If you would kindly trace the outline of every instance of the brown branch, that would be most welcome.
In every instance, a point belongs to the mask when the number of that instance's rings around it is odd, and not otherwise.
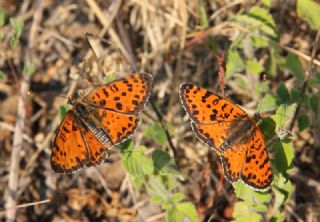
[[[157,116],[159,122],[161,126],[165,132],[169,146],[173,152],[174,158],[176,161],[177,165],[179,165],[176,159],[178,156],[177,150],[174,145],[173,143],[169,132],[163,121],[163,119],[162,114],[161,114],[156,106],[152,100],[150,99],[149,101],[151,105]]]
[[[20,152],[23,142],[23,134],[25,122],[26,114],[26,104],[30,83],[30,76],[23,73],[23,79],[21,83],[20,90],[20,96],[18,101],[17,114],[12,146],[11,159],[9,171],[8,192],[6,192],[6,199],[5,208],[9,210],[6,211],[6,221],[15,221],[16,215],[16,208],[15,208],[17,201],[17,193],[19,181]],[[34,17],[33,23],[30,30],[29,37],[29,43],[28,47],[31,49],[34,45],[34,41],[42,16],[42,2],[43,1],[39,0],[35,3],[36,9],[37,7]],[[25,3],[22,7],[26,7]]]
[[[304,97],[306,93],[308,84],[312,76],[314,69],[314,60],[316,56],[316,52],[319,45],[320,37],[320,29],[317,33],[317,34],[313,47],[311,55],[311,59],[306,73],[306,77],[303,83],[302,90],[301,90],[299,102],[297,107],[294,113],[294,115],[290,123],[289,131],[291,132],[297,119],[302,106]]]

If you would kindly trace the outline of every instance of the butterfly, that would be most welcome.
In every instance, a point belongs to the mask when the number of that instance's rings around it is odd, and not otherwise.
[[[79,99],[68,101],[72,108],[67,112],[58,129],[52,145],[51,164],[53,170],[57,173],[71,173],[83,167],[87,167],[99,164],[106,159],[109,152],[112,146],[120,143],[129,138],[134,132],[137,127],[139,120],[139,114],[149,98],[151,93],[152,77],[150,74],[142,73],[137,73],[108,83],[93,91],[84,97]]]
[[[223,171],[226,178],[229,182],[235,182],[240,179],[248,185],[257,190],[264,190],[270,186],[272,179],[271,165],[267,151],[263,134],[259,128],[258,124],[262,117],[258,112],[251,117],[242,109],[228,100],[220,96],[205,89],[190,83],[185,83],[180,85],[180,96],[183,107],[191,119],[191,126],[198,139],[199,139],[214,149],[220,157],[223,167]]]

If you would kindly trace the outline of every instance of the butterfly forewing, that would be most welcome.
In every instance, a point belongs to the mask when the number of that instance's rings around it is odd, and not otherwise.
[[[229,101],[211,92],[193,84],[185,83],[180,86],[180,95],[182,103],[186,111],[189,115],[192,120],[199,125],[212,124],[216,122],[231,122],[246,114],[243,110],[235,105]]]
[[[85,103],[94,105],[98,107],[107,109],[115,111],[120,113],[131,114],[135,114],[139,112],[143,107],[149,97],[151,92],[152,78],[151,74],[145,74],[139,73],[112,82],[105,85],[91,93],[87,95],[84,99]]]

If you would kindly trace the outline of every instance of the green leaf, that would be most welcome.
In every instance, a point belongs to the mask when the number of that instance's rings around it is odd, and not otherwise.
[[[142,172],[146,175],[150,175],[153,173],[154,167],[153,169],[153,164],[152,160],[148,158],[143,154],[147,148],[143,146],[139,146],[138,148],[133,151],[132,156],[133,159],[136,160],[136,164],[140,167],[137,167],[138,170],[140,168]]]
[[[241,201],[240,201],[235,204],[235,205],[233,213],[233,217],[236,219],[233,221],[240,222],[248,222],[246,221],[255,222],[260,222],[262,219],[261,215],[260,215],[251,209],[245,202]]]
[[[250,36],[252,45],[257,49],[262,48],[264,48],[270,46],[270,41],[267,39],[260,36],[256,36],[252,35],[254,36]]]
[[[126,140],[122,143],[117,145],[117,146],[120,150],[120,153],[125,159],[130,152],[131,155],[131,151],[133,150],[133,144],[131,139],[127,139],[129,140]]]
[[[297,3],[297,9],[298,15],[310,25],[311,29],[315,30],[320,29],[320,3],[313,0],[298,0]]]
[[[226,69],[226,79],[230,78],[234,73],[244,68],[245,68],[244,62],[242,60],[240,56],[237,51],[230,49],[228,51]]]
[[[121,152],[121,157],[122,155],[121,161],[123,168],[131,175],[134,180],[135,184],[140,185],[144,182],[146,177],[151,175],[152,174],[154,169],[152,160],[143,155],[146,149],[147,148],[143,146],[139,146],[138,148],[132,150],[128,150],[123,152]]]
[[[289,179],[281,174],[279,174],[274,176],[274,185],[272,188],[275,195],[275,202],[273,206],[273,213],[275,213],[281,210],[282,206],[287,203],[290,199],[292,194],[293,188],[292,184]]]
[[[4,79],[6,75],[3,71],[0,70],[0,80]]]
[[[186,203],[180,203],[176,205],[177,210],[181,212],[182,214],[186,216],[193,222],[194,222],[198,221],[197,216],[197,212],[193,204],[189,202],[184,202]]]
[[[114,75],[106,75],[103,80],[103,83],[106,84],[111,82],[115,80],[116,78],[116,76]]]
[[[188,202],[183,202],[185,203],[180,203],[169,209],[168,208],[167,215],[167,221],[170,222],[186,221],[186,217],[187,219],[188,217],[189,221],[194,222],[198,221],[197,214],[197,212],[193,204],[192,204]]]
[[[3,26],[5,22],[5,11],[0,9],[0,26]]]
[[[35,65],[31,63],[29,59],[25,59],[24,62],[23,73],[27,75],[27,76],[31,76],[35,73],[36,67]]]
[[[259,128],[263,131],[265,139],[268,140],[272,138],[272,137],[276,135],[275,134],[276,124],[272,118],[268,117],[269,118],[263,118],[260,124],[259,123]]]
[[[164,201],[161,195],[155,194],[151,196],[150,201],[152,203],[160,203]]]
[[[285,123],[286,125],[287,121],[292,119],[293,115],[297,105],[295,103],[290,105],[285,104],[281,104],[276,111],[276,114],[272,116],[272,118],[276,123],[277,127],[281,128],[285,128]]]
[[[272,111],[276,109],[277,107],[276,101],[276,97],[273,96],[269,94],[267,94],[261,101],[260,108],[259,106],[260,112],[264,113],[262,112],[265,112]]]
[[[238,23],[242,24],[246,24],[252,26],[248,28],[251,28],[255,30],[253,31],[260,31],[266,34],[272,38],[275,39],[279,38],[278,37],[278,32],[274,21],[271,15],[268,10],[265,9],[257,6],[253,7],[252,7],[247,15],[243,14],[244,15],[237,15],[235,18]]]
[[[23,29],[24,25],[23,22],[21,22],[19,18],[10,18],[9,20],[11,25],[13,29],[11,33],[10,41],[10,45],[13,49],[15,47],[19,44],[19,40],[21,36]]]
[[[238,182],[232,183],[232,187],[233,186],[235,190],[234,190],[237,197],[241,199],[246,201],[251,202],[253,201],[253,196],[254,190],[244,183],[243,181],[239,180]]]
[[[248,89],[248,78],[246,76],[242,75],[235,75],[234,77],[234,81],[240,88],[244,89]]]
[[[170,162],[171,158],[166,152],[162,151],[157,149],[158,150],[153,151],[152,156],[153,161],[154,165],[155,173],[157,174]]]
[[[62,121],[63,119],[64,118],[66,114],[71,108],[68,104],[63,104],[65,105],[61,105],[59,108],[60,118]]]
[[[307,115],[305,114],[303,114],[298,117],[298,122],[299,130],[302,131],[308,127],[310,123],[309,124],[309,119]]]
[[[247,70],[248,72],[253,74],[257,74],[261,73],[264,69],[264,67],[258,62],[254,60],[247,60]]]
[[[203,28],[206,29],[209,27],[209,23],[208,18],[206,11],[206,6],[204,1],[202,0],[200,2],[200,11],[199,9],[200,17],[200,23]]]
[[[275,213],[271,219],[270,218],[270,222],[281,222],[285,221],[285,215],[284,213],[279,211],[280,212]]]
[[[276,141],[273,146],[273,147],[275,154],[275,165],[277,169],[278,172],[283,173],[285,174],[287,170],[291,169],[293,167],[292,165],[292,161],[294,157],[294,151],[293,147],[291,143],[287,143],[278,141]]]
[[[172,202],[177,202],[175,203],[180,202],[183,200],[184,200],[184,194],[182,193],[174,193],[171,198]]]
[[[271,197],[268,189],[264,191],[257,191],[250,187],[241,180],[231,184],[234,186],[236,196],[240,199],[244,200],[244,201],[252,206],[257,207],[261,209],[262,207],[265,209],[267,209],[261,205],[265,203],[269,203],[271,199]]]
[[[167,200],[162,203],[162,208],[166,210],[167,210],[167,215],[169,210],[170,212],[170,209],[173,209],[173,202],[172,204],[171,200]]]
[[[285,202],[286,194],[279,189],[275,187],[274,186],[273,190],[275,197],[274,212],[277,212],[283,204]]]
[[[164,130],[161,126],[160,124],[154,124],[148,127],[144,130],[144,135],[152,139],[156,142],[161,145],[165,145],[167,141],[167,138]]]
[[[267,7],[271,7],[271,4],[272,0],[262,0],[263,5]]]
[[[276,76],[277,72],[277,64],[280,63],[278,58],[280,57],[281,58],[279,55],[279,51],[278,47],[271,42],[266,43],[269,45],[270,55],[267,59],[264,65],[266,70],[266,73],[272,76]]]
[[[319,100],[320,99],[319,95],[312,95],[311,97],[310,95],[309,102],[310,107],[314,113],[315,114],[317,115],[318,114]]]
[[[277,91],[277,94],[280,99],[279,103],[289,103],[289,102],[291,98],[290,99],[290,94],[288,90],[284,84],[285,83],[281,82],[278,87],[276,91]]]
[[[304,72],[303,70],[299,59],[298,56],[295,55],[291,53],[289,53],[286,59],[286,64],[285,64],[288,70],[299,80],[304,80]]]
[[[301,92],[300,89],[294,88],[295,89],[291,89],[291,102],[298,103],[300,100],[300,96]]]
[[[241,180],[237,182],[232,184],[235,190],[236,196],[241,199],[245,201],[244,202],[247,206],[248,208],[250,205],[250,212],[254,213],[257,212],[266,212],[268,211],[268,207],[272,198],[270,194],[270,189],[266,189],[265,191],[257,191],[250,187],[242,181]],[[239,214],[236,212],[234,212],[234,216],[237,215],[237,219],[241,219],[242,217],[246,218],[251,217],[246,212],[243,216],[240,211]]]

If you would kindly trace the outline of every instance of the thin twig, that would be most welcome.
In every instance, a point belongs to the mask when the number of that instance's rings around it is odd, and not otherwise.
[[[10,131],[13,132],[15,131],[15,127],[14,127],[9,124],[5,122],[0,121],[0,127],[1,127]],[[23,140],[27,141],[28,143],[33,144],[33,139],[26,134],[24,132],[22,135]]]
[[[4,209],[5,210],[0,210],[0,213],[2,213],[6,211],[10,210],[14,208],[15,209],[24,208],[37,205],[47,203],[51,201],[50,199],[45,199],[47,200],[38,201],[30,203],[21,204],[13,207]]]
[[[30,82],[30,76],[23,73],[23,80],[21,83],[20,92],[20,96],[18,102],[17,115],[12,147],[10,168],[9,175],[8,188],[8,192],[6,195],[6,199],[5,208],[9,210],[6,211],[6,220],[12,222],[10,221],[15,221],[16,215],[16,208],[15,208],[17,201],[17,192],[19,181],[20,151],[22,147],[23,141],[23,134],[25,122],[26,114],[26,107],[27,95],[29,90]],[[34,41],[42,16],[42,1],[38,0],[35,4],[37,9],[35,13],[33,22],[30,30],[29,37],[29,49],[33,49]]]
[[[165,132],[169,145],[173,153],[175,159],[176,158],[178,157],[177,150],[175,147],[173,143],[169,132],[163,121],[163,118],[161,114],[156,106],[152,100],[150,99],[149,101],[158,118],[158,120],[161,126]],[[176,160],[177,164],[179,163]]]
[[[97,17],[100,22],[104,27],[104,30],[108,30],[108,32],[112,40],[117,46],[121,51],[127,60],[130,61],[131,64],[134,64],[132,56],[127,50],[122,43],[116,32],[111,26],[111,24],[106,15],[102,11],[98,5],[95,0],[86,0],[86,1]],[[115,18],[115,15],[111,15],[113,19]]]
[[[314,61],[316,54],[317,49],[319,45],[320,39],[320,29],[317,33],[317,34],[313,47],[311,55],[311,59],[307,70],[305,79],[303,83],[302,89],[300,95],[300,100],[294,113],[294,115],[290,123],[289,131],[291,132],[293,128],[303,103],[305,94],[306,94],[308,84],[312,76],[314,67]]]
[[[298,57],[302,58],[307,61],[317,65],[318,66],[320,66],[320,61],[313,58],[305,54],[297,50],[283,45],[275,41],[264,35],[255,33],[253,32],[249,29],[240,25],[233,23],[226,22],[226,25],[225,30],[227,30],[227,25],[230,25],[230,28],[243,31],[244,32],[257,36],[259,35],[259,37],[263,38],[269,41],[283,49],[293,54],[298,56]],[[214,31],[215,31],[214,27],[212,28],[208,29],[210,30],[211,29]]]
[[[303,222],[304,220],[299,217],[299,216],[290,206],[286,205],[285,207],[285,211],[286,209],[289,213],[291,215],[295,218],[297,222]]]
[[[23,133],[25,122],[26,113],[25,106],[26,96],[29,89],[29,80],[27,76],[25,76],[22,82],[20,90],[20,95],[18,103],[16,122],[13,139],[13,143],[12,147],[11,158],[9,173],[8,190],[5,207],[9,210],[6,211],[6,220],[12,222],[10,221],[15,221],[16,213],[16,208],[13,208],[13,206],[16,206],[16,195],[18,187],[19,174],[20,156],[20,151],[22,147],[23,141]]]
[[[218,17],[222,12],[227,11],[229,11],[226,9],[228,9],[239,4],[245,3],[247,1],[243,0],[238,0],[236,1],[232,1],[228,4],[227,4],[224,6],[220,8],[211,15],[209,19],[211,21]]]

